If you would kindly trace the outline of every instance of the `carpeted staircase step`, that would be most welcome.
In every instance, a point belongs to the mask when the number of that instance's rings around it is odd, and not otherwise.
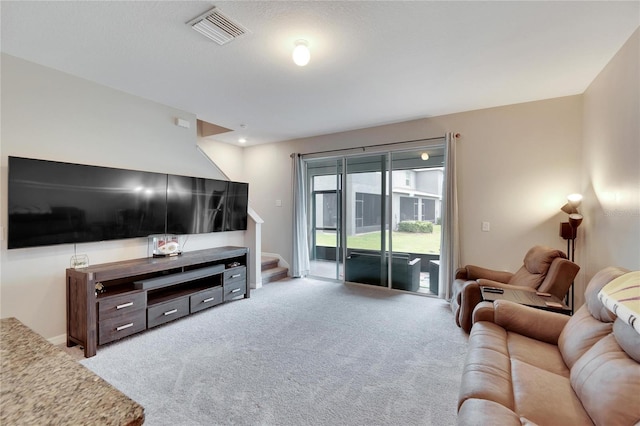
[[[287,277],[288,272],[288,268],[284,267],[275,267],[262,272],[262,282],[263,284],[280,280]]]
[[[261,270],[263,271],[278,267],[278,258],[262,256],[261,261]]]
[[[279,259],[275,257],[262,256],[261,260],[262,280],[263,284],[280,280],[288,276],[288,267],[278,267]]]

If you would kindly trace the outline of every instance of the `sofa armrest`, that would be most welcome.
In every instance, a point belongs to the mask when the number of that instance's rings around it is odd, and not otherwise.
[[[467,269],[464,267],[462,267],[457,269],[454,276],[454,280],[461,280],[466,281],[467,279],[467,274],[468,276]]]
[[[564,314],[546,311],[522,305],[506,300],[497,300],[493,302],[494,308],[494,317],[493,322],[507,330],[538,340],[557,345],[559,337],[570,317]]]
[[[494,312],[494,307],[493,302],[489,301],[481,301],[474,309],[472,315],[472,323],[474,324],[480,321],[494,322],[495,313]]]
[[[465,281],[467,282],[457,281],[458,286],[457,302],[459,303],[457,315],[457,323],[466,333],[470,332],[472,325],[472,314],[476,305],[482,301],[482,295],[478,283],[475,281]]]
[[[504,283],[508,283],[513,276],[513,273],[505,271],[499,271],[481,267],[473,265],[468,265],[465,267],[467,271],[467,280],[487,279]]]

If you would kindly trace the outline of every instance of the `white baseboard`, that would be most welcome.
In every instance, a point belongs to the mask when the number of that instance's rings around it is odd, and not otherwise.
[[[62,335],[57,336],[47,339],[50,343],[56,346],[63,344],[66,344],[67,338],[66,334],[62,334]]]

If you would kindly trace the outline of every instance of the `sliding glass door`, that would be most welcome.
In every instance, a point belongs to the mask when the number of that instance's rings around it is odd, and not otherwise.
[[[388,283],[388,269],[387,254],[389,246],[387,232],[389,228],[388,213],[388,154],[378,155],[356,156],[346,158],[345,218],[346,250],[345,281],[362,283],[386,287]]]
[[[341,280],[343,279],[342,223],[342,180],[343,160],[340,158],[307,162],[307,186],[311,195],[310,200],[311,205],[308,210],[310,215],[310,234],[311,238],[310,253],[310,275],[318,277]]]
[[[392,189],[390,226],[393,231],[390,236],[392,251],[392,268],[393,288],[433,295],[438,295],[438,277],[441,241],[442,201],[444,177],[444,146],[431,146],[423,148],[391,153],[392,172],[390,180]]]
[[[311,235],[310,247],[312,276],[379,286],[400,290],[430,294],[437,294],[440,245],[440,232],[444,169],[444,146],[431,144],[423,147],[367,154],[345,155],[331,158],[305,160],[307,164],[307,180],[310,193],[309,220]]]

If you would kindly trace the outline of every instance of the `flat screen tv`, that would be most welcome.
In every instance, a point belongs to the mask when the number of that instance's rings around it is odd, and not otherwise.
[[[192,177],[169,175],[168,180],[167,203],[167,232],[173,234],[192,234],[214,232],[220,232],[224,230],[224,217],[225,211],[224,207],[226,200],[228,183],[224,181]]]
[[[167,232],[171,234],[191,234],[243,230],[247,230],[248,184],[244,183],[192,177],[169,175],[168,180],[167,203]]]
[[[247,230],[248,193],[248,183],[232,182],[228,182],[227,199],[225,205],[224,228],[225,231]]]
[[[8,208],[8,249],[71,243],[76,243],[142,237],[161,233],[188,234],[243,230],[247,229],[248,184],[218,180],[68,163],[15,157],[9,157]]]
[[[109,240],[146,236],[164,232],[166,211],[166,174],[146,172],[14,157],[9,157],[8,202],[8,249],[36,246]]]

